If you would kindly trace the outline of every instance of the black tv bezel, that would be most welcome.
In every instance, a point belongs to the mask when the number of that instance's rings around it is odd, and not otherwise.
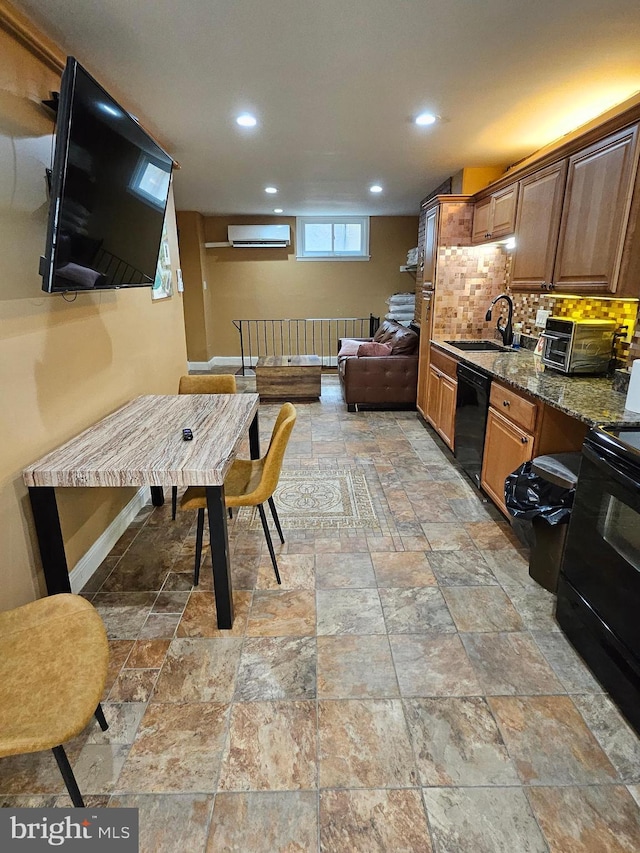
[[[143,282],[111,284],[89,288],[80,286],[55,287],[56,273],[55,269],[56,247],[60,207],[64,191],[67,172],[72,118],[72,108],[78,69],[82,72],[101,93],[110,102],[125,115],[148,140],[151,145],[171,162],[169,185],[170,189],[173,164],[173,158],[143,129],[139,123],[73,56],[68,56],[61,80],[61,86],[58,102],[55,133],[54,159],[51,174],[47,174],[50,191],[49,211],[47,225],[45,254],[40,258],[39,274],[42,278],[42,291],[51,294],[56,294],[84,292],[93,293],[102,291],[146,287],[153,287],[155,277]],[[163,209],[163,221],[165,216],[170,190],[168,190]],[[162,231],[160,231],[158,242],[158,254],[161,246]]]

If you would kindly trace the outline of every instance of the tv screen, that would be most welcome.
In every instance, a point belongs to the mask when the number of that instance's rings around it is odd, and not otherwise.
[[[63,74],[57,115],[55,152],[51,180],[51,197],[46,250],[40,266],[44,291],[51,292],[109,289],[153,285],[157,264],[173,161],[124,109],[103,89],[73,57],[69,57]]]

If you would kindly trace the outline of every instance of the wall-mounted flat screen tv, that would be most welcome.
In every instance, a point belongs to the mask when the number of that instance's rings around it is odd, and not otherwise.
[[[73,57],[69,57],[63,74],[57,115],[55,152],[51,180],[51,196],[45,256],[41,258],[40,271],[45,292],[111,289],[153,285],[155,276],[173,163],[172,159],[140,126],[137,121],[112,98]]]

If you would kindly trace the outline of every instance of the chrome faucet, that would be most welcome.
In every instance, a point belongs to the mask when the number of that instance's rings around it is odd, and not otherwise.
[[[500,320],[502,319],[501,315],[497,320],[496,327],[501,334],[504,346],[511,346],[513,342],[513,330],[512,326],[513,314],[513,300],[508,294],[500,294],[493,299],[485,316],[486,321],[492,320],[492,310],[494,306],[499,300],[503,299],[507,302],[508,308],[508,316],[505,324],[501,325]]]

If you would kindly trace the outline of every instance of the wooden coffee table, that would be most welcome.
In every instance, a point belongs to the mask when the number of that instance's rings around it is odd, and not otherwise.
[[[255,370],[257,390],[262,400],[273,399],[284,399],[289,400],[318,398],[321,393],[321,361],[318,355],[298,355],[296,356],[265,356],[258,359]]]

